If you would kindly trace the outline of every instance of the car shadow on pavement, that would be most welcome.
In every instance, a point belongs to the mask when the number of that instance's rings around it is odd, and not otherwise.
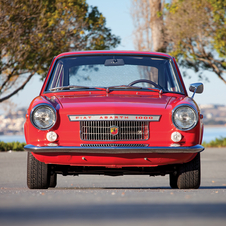
[[[170,187],[166,186],[168,187],[115,187],[117,186],[113,187],[75,187],[71,186],[73,187],[62,187],[50,188],[48,189],[66,190],[175,190]],[[209,190],[222,189],[226,189],[226,186],[200,186],[200,188],[198,189],[187,189],[190,190]],[[185,189],[180,189],[183,190]]]
[[[161,189],[165,190],[168,189],[172,189],[169,187],[115,187],[117,186],[113,187],[112,186],[110,187],[75,187],[71,186],[73,187],[57,187],[52,189],[57,189],[61,190],[59,189],[70,190],[154,190],[158,189],[157,190]],[[50,187],[49,189],[51,189]]]
[[[217,189],[226,189],[226,186],[200,186],[199,190],[200,189],[204,189],[202,190],[207,189],[207,190],[210,189],[214,189],[212,190]]]

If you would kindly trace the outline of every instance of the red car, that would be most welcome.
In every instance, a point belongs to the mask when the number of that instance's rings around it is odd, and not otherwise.
[[[113,176],[126,175],[148,175],[152,176],[169,174],[169,180],[171,188],[188,189],[195,189],[200,187],[200,152],[204,150],[202,146],[203,127],[202,116],[198,107],[193,98],[195,93],[203,93],[203,83],[195,83],[190,86],[190,91],[194,92],[193,97],[189,98],[175,59],[167,54],[158,53],[127,51],[86,51],[84,52],[75,52],[63,53],[54,58],[39,96],[33,100],[27,112],[24,130],[27,144],[24,149],[28,152],[27,177],[27,184],[30,189],[46,189],[57,185],[57,174],[68,175],[93,174]]]

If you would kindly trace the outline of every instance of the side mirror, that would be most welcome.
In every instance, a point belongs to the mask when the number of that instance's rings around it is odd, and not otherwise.
[[[197,93],[202,93],[204,88],[203,84],[201,83],[194,83],[190,85],[189,90],[194,93],[191,98],[193,99],[196,92]]]

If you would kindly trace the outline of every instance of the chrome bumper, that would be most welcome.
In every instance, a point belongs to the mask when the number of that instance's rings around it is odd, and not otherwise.
[[[189,147],[90,147],[68,146],[44,146],[40,147],[29,144],[24,147],[25,151],[37,153],[67,153],[71,152],[76,153],[86,153],[107,154],[120,154],[135,153],[139,154],[140,153],[196,153],[200,152],[204,150],[204,147],[200,145],[197,145]]]

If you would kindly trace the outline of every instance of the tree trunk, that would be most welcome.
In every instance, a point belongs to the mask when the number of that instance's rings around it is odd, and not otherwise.
[[[166,52],[166,42],[164,34],[164,25],[163,16],[161,15],[164,3],[164,0],[132,0],[132,4],[133,6],[131,14],[132,15],[135,28],[134,36],[135,36],[134,42],[137,49],[141,51],[153,51]]]
[[[150,25],[152,34],[153,50],[154,51],[162,52],[166,52],[166,45],[164,35],[164,26],[163,17],[164,16],[157,14],[162,12],[162,5],[165,4],[160,1],[162,0],[149,0],[150,9],[151,17]]]

